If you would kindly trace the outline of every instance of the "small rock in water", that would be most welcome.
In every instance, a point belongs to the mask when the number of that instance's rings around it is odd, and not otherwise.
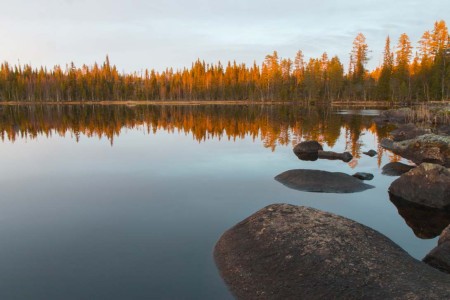
[[[294,147],[293,151],[299,159],[309,161],[314,161],[318,159],[318,152],[319,150],[323,150],[322,146],[316,141],[305,141],[298,144]]]
[[[322,159],[337,160],[341,160],[345,162],[350,162],[353,158],[353,157],[350,152],[339,153],[331,151],[325,151],[319,150],[318,153],[318,157]]]
[[[362,153],[371,157],[373,157],[377,155],[377,152],[374,150],[372,149],[366,152],[364,152]]]
[[[330,172],[317,170],[297,169],[287,171],[276,176],[275,180],[290,188],[297,190],[309,192],[338,193],[348,193],[359,192],[373,188],[373,186],[366,184],[352,176],[344,173],[336,172]]]
[[[382,169],[382,173],[383,175],[392,176],[399,176],[415,168],[415,166],[408,165],[398,162],[393,162],[386,164]]]
[[[353,177],[354,177],[361,180],[372,180],[374,177],[374,175],[370,173],[360,172],[358,172],[353,175]]]

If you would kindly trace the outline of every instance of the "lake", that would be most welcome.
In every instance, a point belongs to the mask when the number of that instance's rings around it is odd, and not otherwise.
[[[423,239],[416,236],[390,200],[387,190],[394,178],[380,174],[382,166],[391,161],[408,162],[378,147],[380,140],[388,135],[390,129],[376,126],[372,118],[379,113],[378,109],[302,107],[295,105],[6,105],[0,106],[0,240],[0,299],[232,299],[220,276],[212,258],[213,247],[223,232],[238,222],[267,205],[275,203],[286,203],[309,206],[342,215],[375,229],[387,236],[416,258],[421,260],[436,244],[436,238]],[[302,192],[288,188],[274,180],[275,176],[289,169],[314,169],[347,173],[366,172],[374,174],[373,189],[351,194],[330,194]],[[350,162],[325,160],[301,161],[292,152],[293,146],[301,140],[319,140],[327,150],[352,152],[354,159]],[[371,149],[377,150],[379,156],[369,157],[361,153]]]

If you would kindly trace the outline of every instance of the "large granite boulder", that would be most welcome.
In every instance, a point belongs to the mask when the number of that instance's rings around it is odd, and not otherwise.
[[[303,141],[295,146],[293,150],[293,151],[298,158],[302,160],[313,161],[317,160],[318,158],[318,151],[323,149],[322,145],[316,141]]]
[[[393,138],[394,141],[402,141],[412,139],[422,135],[431,133],[431,129],[420,128],[415,125],[411,123],[400,125],[399,126],[399,127],[390,133]]]
[[[396,154],[413,161],[414,163],[419,164],[426,162],[439,164],[450,168],[450,136],[443,136],[432,134],[426,134],[413,139],[397,142],[387,139],[383,139],[381,142],[381,146],[386,149],[391,151]]]
[[[382,174],[389,176],[399,176],[415,168],[415,166],[407,165],[403,163],[399,162],[393,162],[386,164],[382,169]]]
[[[327,151],[319,150],[318,153],[318,158],[322,159],[337,160],[341,160],[345,162],[350,162],[353,158],[352,154],[348,152],[339,153],[331,151]]]
[[[450,273],[450,226],[448,226],[443,232],[440,237],[438,242],[438,246],[433,249],[423,260],[423,261],[431,266],[436,268],[446,273]]]
[[[297,190],[309,192],[340,193],[348,193],[359,192],[373,188],[373,186],[366,184],[354,177],[344,173],[338,172],[331,172],[318,170],[298,169],[294,169],[282,173],[276,176],[275,180],[290,188]]]
[[[418,238],[425,239],[431,239],[439,236],[450,223],[450,210],[444,210],[422,205],[408,201],[399,197],[389,194],[391,202],[395,205],[400,216],[404,219],[406,224],[410,227]]]
[[[397,245],[381,234],[361,224],[339,216],[310,208],[283,204],[275,204],[262,209],[225,232],[215,246],[214,255],[219,272],[233,294],[238,299],[403,299],[450,299],[450,276],[443,273],[413,258]]]
[[[392,183],[389,189],[390,193],[396,196],[421,205],[442,209],[450,208],[450,170],[442,166],[434,164],[424,163],[401,176]]]

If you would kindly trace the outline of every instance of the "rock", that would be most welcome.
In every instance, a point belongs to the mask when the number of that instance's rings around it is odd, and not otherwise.
[[[438,241],[438,245],[439,245],[446,242],[450,242],[450,224],[449,226],[447,226],[445,230],[443,230]]]
[[[431,133],[431,129],[426,129],[420,128],[415,125],[411,123],[401,125],[390,133],[392,136],[394,141],[402,141],[412,139],[422,135]]]
[[[439,164],[450,168],[450,136],[443,136],[432,134],[426,134],[413,139],[399,142],[395,142],[389,139],[383,139],[381,142],[381,146],[386,149],[405,158],[413,161],[414,163],[419,164],[426,162]]]
[[[398,109],[393,109],[382,111],[379,116],[375,117],[374,120],[377,124],[390,123],[405,123],[410,119],[413,114],[413,110],[410,108],[400,108]]]
[[[341,153],[337,153],[332,151],[327,151],[319,150],[318,153],[318,158],[323,159],[337,160],[341,160],[345,162],[350,162],[353,158],[353,156],[348,152]]]
[[[415,166],[408,165],[398,162],[393,162],[386,164],[382,169],[382,174],[389,176],[399,176],[415,168]]]
[[[423,260],[424,262],[433,267],[443,272],[448,273],[450,274],[450,242],[448,242],[440,245],[431,250]]]
[[[415,203],[426,206],[433,207],[440,209],[445,209],[450,207],[450,170],[442,166],[428,163],[423,163],[423,164],[404,174],[393,182],[392,183],[389,189],[390,193],[396,196]]]
[[[374,150],[372,149],[366,152],[364,152],[362,153],[371,157],[373,157],[377,155],[377,152]]]
[[[418,238],[425,239],[431,239],[439,236],[450,223],[450,211],[430,207],[417,204],[418,203],[411,202],[391,194],[389,194],[391,202],[395,205],[400,216],[404,219],[406,224],[410,227]]]
[[[361,224],[339,216],[310,208],[283,204],[275,204],[264,208],[236,225],[224,233],[215,246],[214,259],[221,275],[236,299],[450,299],[450,277],[413,258],[385,236]]]
[[[323,150],[322,146],[316,141],[305,141],[296,145],[293,150],[297,157],[302,160],[314,161],[318,159],[318,152],[319,150]]]
[[[349,193],[358,192],[373,188],[373,186],[364,183],[356,178],[344,173],[336,172],[331,172],[316,170],[296,169],[284,172],[276,176],[275,180],[290,188],[297,190],[309,192],[340,193]]]
[[[374,177],[374,175],[370,173],[360,172],[358,172],[353,175],[352,176],[360,180],[365,180],[369,181],[373,179]]]
[[[447,125],[440,125],[437,129],[437,133],[440,135],[450,135],[450,124],[445,124]]]
[[[446,104],[442,105],[438,105],[430,107],[429,108],[430,113],[431,117],[431,121],[435,124],[440,125],[450,125],[450,106],[449,104]]]
[[[443,232],[438,242],[438,246],[431,250],[429,254],[423,259],[424,262],[437,269],[450,274],[450,226],[448,226]]]

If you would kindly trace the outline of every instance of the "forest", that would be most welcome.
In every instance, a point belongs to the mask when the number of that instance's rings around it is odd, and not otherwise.
[[[331,57],[325,52],[320,57],[306,59],[302,51],[298,51],[293,59],[279,57],[276,51],[266,56],[261,66],[255,62],[251,65],[233,62],[210,64],[200,60],[195,61],[190,68],[179,70],[168,68],[161,72],[147,69],[142,72],[122,74],[110,62],[108,56],[103,64],[85,65],[78,67],[71,63],[63,67],[57,65],[50,69],[43,67],[35,68],[30,65],[10,65],[7,61],[0,65],[0,102],[53,102],[84,101],[137,101],[204,100],[208,101],[221,100],[319,102],[348,101],[386,101],[407,103],[414,102],[439,101],[450,99],[450,37],[445,21],[436,21],[433,28],[425,32],[414,48],[407,33],[402,33],[394,47],[389,35],[386,39],[383,60],[378,67],[368,71],[369,47],[363,34],[359,33],[354,40],[350,56],[349,66],[345,69],[338,56]]]

